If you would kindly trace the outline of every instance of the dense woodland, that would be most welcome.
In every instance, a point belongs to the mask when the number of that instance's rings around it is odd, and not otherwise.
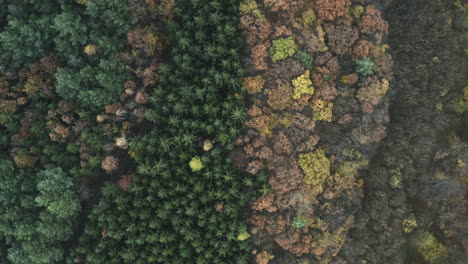
[[[324,264],[463,263],[468,255],[466,195],[468,181],[466,60],[468,47],[466,18],[468,7],[461,1],[343,0],[0,0],[0,264],[32,264],[77,263],[102,264],[191,263],[204,264],[251,263]]]

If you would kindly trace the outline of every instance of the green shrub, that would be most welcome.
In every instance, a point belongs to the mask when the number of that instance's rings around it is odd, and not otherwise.
[[[76,216],[80,209],[80,204],[71,188],[74,186],[72,179],[66,176],[65,175],[61,168],[49,168],[37,174],[37,177],[42,180],[37,185],[37,189],[40,193],[35,199],[38,206],[41,206],[46,208],[48,212],[62,219]]]
[[[78,94],[80,90],[81,86],[81,78],[79,74],[71,69],[67,68],[58,68],[55,76],[56,80],[56,92],[62,97],[69,100],[74,99]]]
[[[356,62],[356,72],[362,75],[362,76],[366,76],[371,75],[375,72],[376,68],[375,64],[369,57],[365,57],[361,59],[358,59]]]
[[[308,53],[301,50],[298,50],[295,56],[296,58],[301,64],[305,69],[310,70],[313,68],[313,59],[312,55],[308,54]]]
[[[48,50],[52,47],[52,39],[54,32],[50,26],[52,23],[53,16],[46,15],[39,18],[29,20],[10,19],[5,29],[0,34],[0,59],[12,68],[16,68],[31,62],[36,59],[46,55]]]
[[[268,52],[273,62],[275,62],[279,60],[285,59],[295,54],[298,48],[294,41],[293,37],[289,37],[285,38],[281,38],[276,40],[273,40],[273,44],[271,48],[270,48]]]
[[[55,48],[58,53],[69,61],[81,61],[80,57],[80,50],[83,45],[87,43],[88,39],[88,28],[86,24],[82,21],[82,17],[76,12],[67,11],[60,14],[54,17],[53,25],[51,26],[57,33],[54,39]]]
[[[302,217],[302,216],[299,215],[295,217],[294,218],[292,222],[292,227],[297,228],[295,229],[299,229],[307,225],[307,220]]]
[[[87,66],[83,67],[79,72],[75,71],[70,68],[58,68],[56,75],[56,92],[65,99],[73,100],[78,102],[82,105],[94,109],[116,101],[120,92],[124,89],[123,85],[127,77],[126,71],[123,64],[120,63],[115,60],[100,60],[100,61],[97,67]]]

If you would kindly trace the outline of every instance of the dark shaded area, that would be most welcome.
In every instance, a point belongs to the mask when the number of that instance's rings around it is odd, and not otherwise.
[[[466,263],[467,250],[466,201],[466,165],[460,165],[466,158],[466,126],[467,116],[457,103],[463,95],[465,59],[461,42],[462,32],[467,30],[461,26],[464,17],[463,10],[452,1],[432,0],[401,0],[392,2],[386,10],[386,18],[390,25],[390,45],[394,63],[395,78],[392,83],[391,116],[388,135],[380,145],[378,153],[372,161],[364,179],[365,183],[365,195],[362,208],[356,215],[356,225],[340,255],[350,263]],[[449,252],[447,257],[431,259],[419,253],[415,248],[419,245],[414,242],[414,233],[424,231],[432,234],[438,241],[446,246]],[[405,221],[410,215],[414,215],[418,225],[414,231],[405,233],[403,229]],[[401,187],[392,187],[391,182],[399,178],[401,182]]]

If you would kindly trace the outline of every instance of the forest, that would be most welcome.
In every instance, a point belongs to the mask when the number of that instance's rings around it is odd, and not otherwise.
[[[468,256],[468,164],[468,89],[466,64],[468,57],[468,5],[459,0],[51,0],[0,0],[0,264],[179,264],[463,264]]]

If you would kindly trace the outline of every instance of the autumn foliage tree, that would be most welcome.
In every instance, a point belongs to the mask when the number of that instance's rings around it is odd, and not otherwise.
[[[304,0],[296,0],[298,1],[292,0],[263,0],[265,7],[267,7],[271,12],[278,13],[282,16],[290,16],[297,12],[304,4]]]
[[[316,0],[315,6],[314,6],[317,13],[318,17],[324,20],[333,20],[339,17],[343,16],[348,13],[348,9],[350,5],[350,1],[348,0]]]

